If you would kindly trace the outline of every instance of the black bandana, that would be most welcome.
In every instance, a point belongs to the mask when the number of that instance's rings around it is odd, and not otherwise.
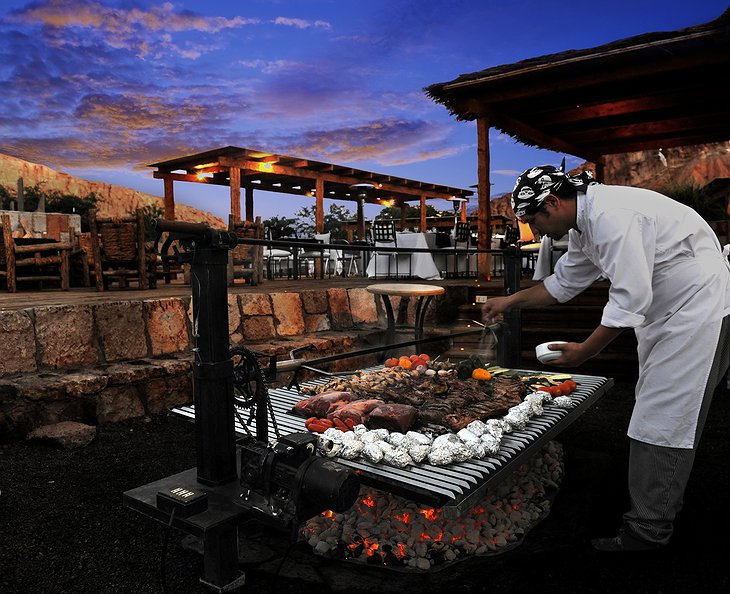
[[[526,171],[518,177],[512,195],[512,207],[518,219],[536,213],[540,208],[544,200],[548,195],[553,194],[567,181],[579,190],[584,191],[590,185],[597,182],[593,180],[591,172],[586,171],[574,176],[565,173],[565,158],[559,168],[548,165],[534,167]]]

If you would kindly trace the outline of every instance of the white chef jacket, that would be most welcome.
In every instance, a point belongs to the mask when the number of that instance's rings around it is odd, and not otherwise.
[[[555,272],[543,281],[547,291],[560,302],[567,302],[603,275],[610,281],[609,298],[603,312],[601,324],[613,328],[633,327],[637,337],[640,374],[636,389],[636,402],[628,430],[628,437],[651,444],[689,449],[695,446],[696,428],[705,388],[719,338],[722,317],[730,314],[730,266],[712,229],[694,210],[658,193],[646,189],[595,184],[577,198],[577,229],[570,230],[568,252],[556,263]]]

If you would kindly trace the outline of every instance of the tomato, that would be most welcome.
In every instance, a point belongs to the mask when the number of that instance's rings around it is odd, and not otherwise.
[[[572,391],[572,389],[568,382],[566,381],[559,384],[558,385],[564,395],[569,395]]]
[[[564,395],[563,394],[563,392],[559,386],[552,386],[549,388],[549,392],[552,397],[556,397]]]
[[[407,357],[401,357],[398,361],[398,365],[402,367],[404,369],[409,369],[413,366],[411,360]]]
[[[574,380],[570,379],[567,379],[565,383],[569,385],[571,390],[571,392],[577,389],[577,384]]]
[[[385,367],[391,368],[396,366],[399,364],[399,360],[395,358],[387,358],[384,363]]]
[[[431,359],[429,355],[424,353],[425,354],[420,354],[419,356],[423,361],[427,362],[431,360]]]

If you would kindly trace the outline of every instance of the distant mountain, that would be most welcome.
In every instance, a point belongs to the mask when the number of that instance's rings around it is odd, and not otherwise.
[[[46,166],[29,162],[12,156],[0,154],[0,185],[7,187],[14,196],[17,189],[18,178],[22,177],[24,187],[39,185],[46,190],[54,190],[77,196],[84,196],[93,192],[99,199],[97,207],[101,216],[110,217],[124,216],[138,208],[150,205],[163,208],[163,198],[137,191],[127,187],[82,179],[63,172],[57,171]],[[224,228],[228,226],[223,220],[209,212],[201,211],[175,200],[175,215],[177,220],[192,222],[204,222],[215,228]]]
[[[645,151],[611,155],[606,158],[605,183],[609,184],[638,186],[659,191],[671,185],[691,185],[702,187],[718,179],[730,180],[730,142],[717,143],[664,149],[660,151]],[[491,199],[491,212],[514,218],[509,193]],[[589,169],[595,172],[595,166],[591,163],[585,163],[575,170]],[[730,215],[730,203],[727,211]]]

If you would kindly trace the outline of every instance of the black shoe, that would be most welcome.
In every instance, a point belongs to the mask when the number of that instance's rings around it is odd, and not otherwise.
[[[621,529],[616,537],[592,539],[591,544],[595,550],[603,552],[626,552],[655,551],[661,549],[662,545],[641,540],[628,534],[625,530]]]

